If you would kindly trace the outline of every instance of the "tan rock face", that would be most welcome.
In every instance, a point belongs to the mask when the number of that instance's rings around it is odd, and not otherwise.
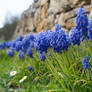
[[[49,6],[48,13],[51,14],[51,13],[55,14],[59,12],[62,12],[63,9],[61,7],[61,0],[56,1],[58,0],[50,0],[50,5]]]
[[[79,7],[82,7],[86,9],[88,15],[91,9],[91,0],[34,0],[34,4],[27,9],[29,10],[24,11],[21,17],[21,19],[16,29],[15,37],[16,36],[20,34],[23,34],[24,35],[30,32],[39,32],[47,30],[54,29],[54,27],[56,23],[60,24],[65,31],[69,31],[73,25],[74,26],[75,26],[75,22],[76,12]]]
[[[70,30],[72,26],[75,26],[75,19],[76,13],[76,9],[72,9],[74,10],[64,13],[61,13],[61,14],[58,20],[58,24],[63,25],[61,26],[67,29]]]

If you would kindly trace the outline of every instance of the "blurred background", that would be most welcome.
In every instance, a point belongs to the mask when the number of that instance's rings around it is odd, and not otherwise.
[[[13,36],[14,34],[19,21],[20,21],[22,13],[29,8],[30,4],[31,6],[33,2],[33,0],[1,0],[0,3],[0,40],[6,40],[7,41],[13,39]]]
[[[75,26],[75,23],[76,11],[79,7],[83,7],[87,11],[88,17],[89,18],[91,19],[92,18],[92,14],[91,9],[92,11],[92,5],[91,0],[2,0],[4,1],[0,1],[0,40],[4,40],[7,41],[11,40],[15,38],[20,34],[24,36],[30,32],[37,33],[42,31],[54,29],[55,24],[60,24],[65,31],[70,32],[68,31],[72,28],[71,27]]]

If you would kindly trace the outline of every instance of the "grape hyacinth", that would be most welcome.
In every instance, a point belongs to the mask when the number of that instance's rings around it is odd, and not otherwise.
[[[89,62],[90,57],[88,56],[86,56],[86,58]]]
[[[83,8],[79,8],[77,12],[77,14],[75,26],[71,27],[71,29],[72,30],[65,30],[58,24],[55,25],[55,29],[50,31],[48,26],[48,30],[43,30],[43,31],[44,32],[34,33],[35,34],[29,33],[30,34],[24,36],[20,35],[15,39],[11,41],[5,41],[0,44],[0,53],[1,59],[0,64],[1,64],[1,68],[6,67],[4,70],[5,70],[9,67],[11,67],[7,70],[14,69],[16,69],[11,72],[10,71],[10,76],[9,78],[8,74],[1,71],[0,84],[2,87],[5,86],[8,92],[8,88],[13,88],[14,90],[18,90],[17,89],[26,91],[26,87],[28,92],[29,91],[36,90],[33,92],[36,92],[38,88],[39,90],[37,91],[59,92],[57,91],[62,92],[62,91],[67,92],[91,92],[92,88],[92,72],[91,65],[92,59],[91,61],[92,53],[92,20],[88,20],[86,13],[86,12]],[[8,56],[6,56],[5,52],[7,48],[7,52]],[[28,79],[22,84],[18,84],[21,83],[26,79]],[[22,80],[21,78],[18,82],[18,80],[23,74]],[[12,58],[15,54],[15,58],[10,59],[11,56]],[[35,30],[37,30],[36,26],[34,25]],[[87,54],[90,56],[83,57]],[[33,31],[29,27],[29,31]],[[15,74],[17,74],[16,70],[18,70],[18,75]],[[13,76],[16,75],[12,80],[12,76]],[[67,29],[70,29],[68,25]],[[3,77],[5,81],[2,80]],[[12,61],[13,60],[12,64],[10,61]],[[19,62],[17,62],[17,58]],[[22,65],[21,67],[18,65]],[[43,7],[42,5],[40,8]],[[42,31],[42,30],[38,30],[41,31]],[[5,66],[7,65],[8,67]]]
[[[32,48],[30,46],[27,50],[27,54],[31,59],[33,56]]]
[[[87,19],[86,10],[85,12],[84,8],[79,8],[77,12],[76,22],[76,26],[74,28],[73,26],[71,30],[70,31],[70,35],[66,32],[63,30],[62,29],[60,25],[58,24],[55,25],[55,29],[54,31],[52,30],[47,31],[49,30],[47,30],[43,32],[37,33],[39,34],[33,35],[31,32],[28,36],[27,34],[23,39],[22,35],[20,35],[14,40],[8,42],[4,42],[0,44],[0,49],[2,50],[6,48],[11,49],[7,52],[9,56],[13,56],[13,52],[15,52],[15,51],[19,53],[18,55],[20,59],[24,59],[24,55],[26,54],[31,58],[33,57],[33,53],[32,49],[33,49],[37,50],[40,54],[39,55],[42,61],[43,59],[43,62],[46,58],[46,55],[49,55],[47,54],[48,52],[48,48],[53,49],[54,52],[58,53],[62,53],[63,50],[66,50],[66,52],[71,44],[76,45],[80,45],[82,41],[86,38],[90,38],[91,41],[92,39],[92,31],[91,33],[92,27],[92,21],[91,19],[88,23],[88,17]]]
[[[20,34],[16,39],[16,41],[22,41],[23,39],[23,38]]]
[[[82,32],[84,37],[89,38],[88,33],[88,19],[86,14],[86,10],[85,12],[84,8],[79,8],[77,12],[76,23],[76,28],[79,29],[77,30]]]
[[[43,61],[45,61],[46,57],[45,57],[44,53],[40,53],[40,59]]]
[[[29,72],[30,71],[34,71],[34,68],[33,68],[29,66],[28,67]]]
[[[30,43],[30,41],[29,36],[25,36],[23,40],[22,39],[23,48],[27,49],[29,47]]]
[[[14,55],[14,51],[11,49],[7,51],[8,55],[8,56],[13,57]]]
[[[39,50],[40,53],[46,52],[47,54],[48,45],[48,41],[45,34],[43,33],[45,32],[41,32],[36,36],[35,40],[36,44],[36,49]]]
[[[34,41],[35,37],[31,32],[29,35],[29,40]]]
[[[90,68],[90,65],[88,61],[89,61],[89,57],[87,55],[85,59],[84,57],[82,63],[83,67],[84,71],[85,70]]]
[[[55,27],[55,31],[59,31],[61,28],[62,27],[58,24],[56,24]]]
[[[67,50],[71,43],[70,40],[69,35],[62,30],[63,29],[58,28],[56,29],[60,29],[55,31],[53,33],[52,31],[51,38],[51,42],[50,40],[51,47],[52,47],[54,52],[56,52],[61,53],[63,49],[64,50]]]
[[[24,59],[24,53],[21,51],[19,51],[18,56],[20,59]]]
[[[22,41],[17,41],[16,44],[15,49],[16,51],[20,51],[21,50],[23,45]]]
[[[9,47],[15,48],[16,46],[16,41],[14,40],[12,40],[10,44],[12,45]]]
[[[2,50],[6,48],[6,42],[4,42],[0,44],[0,49]]]
[[[77,45],[75,44],[80,45],[82,36],[82,32],[81,31],[77,31],[79,30],[75,27],[71,27],[73,28],[70,30],[70,39],[73,44],[73,45]]]

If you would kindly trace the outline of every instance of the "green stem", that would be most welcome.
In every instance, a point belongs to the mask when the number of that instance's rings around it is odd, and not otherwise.
[[[51,71],[54,71],[52,72],[59,81],[62,87],[66,90],[68,91],[66,92],[70,92],[69,91],[65,86],[63,79],[62,80],[60,76],[59,76],[57,71],[53,65],[50,59],[49,61],[47,57],[48,66],[50,67]]]

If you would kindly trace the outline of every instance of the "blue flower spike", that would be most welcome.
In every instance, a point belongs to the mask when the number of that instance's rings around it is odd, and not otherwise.
[[[88,69],[90,69],[90,65],[88,61],[89,61],[89,57],[87,55],[86,58],[83,58],[82,65],[83,65],[83,69],[84,71]]]
[[[28,67],[29,72],[30,71],[34,71],[34,68],[33,68],[29,66]]]

